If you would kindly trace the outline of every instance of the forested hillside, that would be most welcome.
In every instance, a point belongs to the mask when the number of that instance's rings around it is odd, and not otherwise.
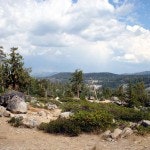
[[[105,72],[103,73],[85,73],[84,76],[84,80],[86,83],[90,80],[94,80],[98,82],[95,83],[98,84],[105,86],[103,87],[108,87],[115,88],[119,86],[119,85],[126,84],[130,82],[132,83],[141,82],[141,81],[145,83],[146,87],[149,87],[150,81],[150,76],[147,71],[147,73],[144,73],[144,72],[133,74],[120,74],[122,75],[110,73]],[[54,82],[56,81],[64,83],[68,82],[71,77],[71,72],[62,73],[58,73],[54,75],[45,78]]]

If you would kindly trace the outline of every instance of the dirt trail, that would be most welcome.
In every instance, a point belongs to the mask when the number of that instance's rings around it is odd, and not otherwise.
[[[91,135],[83,134],[78,137],[69,137],[44,133],[35,129],[15,128],[10,126],[7,122],[7,120],[9,119],[1,117],[3,118],[0,118],[0,150],[92,150],[95,145],[97,144],[99,148],[99,150],[150,150],[150,135],[146,137],[138,137],[134,135],[127,139],[122,139],[116,142],[111,142],[103,141],[100,137],[99,135]]]

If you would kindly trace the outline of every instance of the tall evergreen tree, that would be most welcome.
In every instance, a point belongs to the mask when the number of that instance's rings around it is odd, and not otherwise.
[[[80,92],[82,91],[83,85],[83,72],[80,70],[75,70],[75,71],[72,75],[71,80],[70,78],[72,89],[72,90],[77,97],[79,98],[80,96]]]
[[[10,85],[13,90],[22,90],[24,91],[28,87],[30,80],[30,74],[29,76],[30,69],[28,69],[24,68],[23,57],[17,52],[18,48],[13,47],[12,49],[11,47],[11,51],[9,55],[9,58],[5,61],[4,66],[4,75],[8,77],[6,78],[5,82],[6,88],[10,87]]]
[[[131,82],[128,86],[128,88],[126,94],[128,105],[130,107],[139,106],[143,106],[147,105],[147,104],[149,101],[147,92],[145,90],[145,86],[143,82],[139,82],[135,84],[131,84]]]

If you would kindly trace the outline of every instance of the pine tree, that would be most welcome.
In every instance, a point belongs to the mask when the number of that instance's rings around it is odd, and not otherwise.
[[[139,82],[135,84],[131,84],[131,82],[128,86],[127,93],[126,93],[128,105],[130,107],[139,106],[143,106],[147,105],[148,101],[149,103],[148,95],[145,90],[145,86],[143,82]]]
[[[9,58],[5,61],[4,66],[4,75],[8,78],[5,78],[5,84],[6,88],[10,87],[14,90],[23,90],[21,91],[27,90],[28,86],[30,82],[30,74],[29,76],[30,69],[28,69],[24,68],[23,57],[17,52],[18,48],[13,47],[12,49],[11,47],[11,51],[9,55]]]
[[[72,90],[77,97],[79,98],[80,96],[80,92],[82,91],[83,85],[83,72],[80,70],[74,70],[76,71],[72,74],[72,78],[70,80],[72,88]]]

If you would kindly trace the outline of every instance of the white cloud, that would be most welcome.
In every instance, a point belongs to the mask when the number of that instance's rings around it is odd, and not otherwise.
[[[57,60],[57,62],[61,61],[69,65],[75,65],[75,67],[81,66],[82,67],[86,66],[87,68],[95,65],[97,67],[102,64],[107,64],[112,61],[120,61],[131,63],[150,62],[150,31],[145,29],[141,26],[137,25],[132,26],[128,25],[127,18],[123,18],[133,12],[134,5],[126,1],[117,7],[116,8],[106,0],[80,0],[76,3],[74,3],[70,0],[44,0],[46,1],[28,0],[24,1],[20,0],[11,1],[13,0],[0,0],[0,43],[7,49],[13,46],[20,46],[20,52],[27,57],[30,55],[36,56],[36,55],[47,58],[47,62],[51,60],[52,66]],[[120,0],[114,0],[114,3],[120,3]],[[132,18],[130,14],[130,19]]]
[[[55,53],[56,56],[58,56],[62,55],[62,52],[59,50],[58,49]]]
[[[113,0],[113,2],[118,4],[120,0]]]

